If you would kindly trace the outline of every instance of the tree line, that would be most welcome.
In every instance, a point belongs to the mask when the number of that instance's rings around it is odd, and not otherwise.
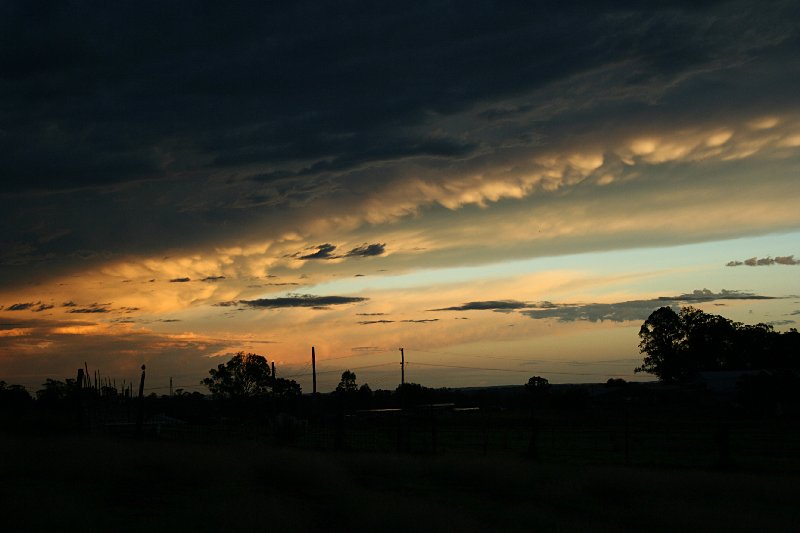
[[[652,374],[665,383],[690,383],[700,372],[765,370],[791,377],[800,366],[800,334],[794,327],[786,332],[778,332],[769,324],[747,325],[691,307],[683,307],[677,312],[670,307],[661,307],[651,313],[641,326],[639,348],[644,357],[641,365],[634,371]],[[209,370],[209,376],[201,381],[215,400],[230,406],[253,404],[287,407],[297,404],[302,395],[301,386],[294,380],[276,377],[266,358],[258,354],[239,352],[229,360]],[[454,393],[451,389],[433,389],[414,383],[406,383],[393,391],[373,390],[367,384],[357,385],[355,372],[346,370],[332,395],[348,405],[363,408],[389,406],[402,399],[415,403],[450,401]],[[111,401],[123,399],[114,387],[82,389],[74,379],[59,380],[47,379],[40,390],[36,391],[37,404],[44,407],[73,403],[78,398]],[[34,399],[24,387],[0,381],[0,407],[28,406]],[[533,376],[524,387],[530,397],[546,396],[550,386],[545,378]],[[197,406],[204,395],[177,389],[175,395],[178,400],[192,400]],[[148,397],[151,401],[159,398],[152,392]]]
[[[652,374],[664,383],[682,383],[693,380],[700,372],[721,371],[745,371],[766,370],[783,372],[800,367],[800,334],[795,327],[786,332],[778,332],[770,325],[762,323],[751,325],[736,322],[722,316],[707,313],[693,307],[683,307],[677,312],[670,307],[661,307],[653,312],[645,321],[639,331],[641,353],[645,355],[642,364],[634,371]]]

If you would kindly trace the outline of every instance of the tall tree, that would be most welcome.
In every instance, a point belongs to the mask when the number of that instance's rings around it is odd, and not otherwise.
[[[686,332],[681,318],[671,307],[662,307],[651,313],[641,327],[639,333],[641,341],[639,345],[640,352],[646,355],[641,366],[636,368],[634,372],[644,372],[656,375],[663,382],[676,382],[686,378],[689,372],[687,363]]]
[[[639,330],[641,353],[645,354],[642,365],[634,371],[654,374],[662,381],[671,383],[683,381],[702,371],[797,368],[800,364],[800,359],[795,356],[800,350],[800,335],[795,329],[785,333],[775,332],[771,326],[766,324],[744,325],[721,316],[707,313],[692,307],[683,307],[678,314],[669,307],[662,307],[651,314]]]
[[[349,395],[354,393],[358,390],[358,386],[356,382],[356,374],[349,370],[347,370],[342,373],[340,381],[336,388],[336,392],[342,394],[347,394]]]
[[[202,384],[206,385],[214,396],[220,398],[245,398],[265,395],[272,392],[273,381],[271,377],[271,370],[266,358],[258,354],[238,352],[227,363],[218,365],[216,369],[209,370],[210,377],[203,379]]]

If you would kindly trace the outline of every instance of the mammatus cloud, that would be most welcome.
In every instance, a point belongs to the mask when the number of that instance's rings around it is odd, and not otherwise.
[[[360,302],[368,300],[368,298],[360,297],[338,296],[293,295],[290,295],[286,297],[257,299],[255,300],[240,300],[234,303],[226,302],[222,302],[215,305],[222,306],[228,306],[238,304],[245,306],[252,309],[267,309],[288,308],[305,307],[318,309],[336,305],[341,305]]]
[[[769,257],[762,258],[752,257],[743,261],[734,260],[727,263],[726,266],[733,267],[745,265],[746,266],[770,266],[774,264],[785,265],[796,265],[800,264],[800,260],[795,260],[793,255],[787,256],[778,256],[774,258],[767,256]]]
[[[303,255],[295,254],[300,260],[312,260],[321,259],[325,260],[332,259],[337,259],[353,257],[369,257],[382,255],[385,251],[385,244],[381,243],[369,244],[366,243],[360,246],[354,248],[344,254],[334,254],[338,246],[327,243],[316,246],[314,252]]]

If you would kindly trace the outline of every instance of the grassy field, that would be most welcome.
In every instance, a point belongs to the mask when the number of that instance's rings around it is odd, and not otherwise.
[[[477,531],[496,530],[587,531],[673,530],[790,531],[800,523],[796,494],[800,493],[800,476],[793,474],[632,467],[539,464],[515,457],[447,456],[315,452],[274,448],[253,440],[201,443],[113,438],[100,435],[19,437],[3,436],[0,448],[3,481],[0,490],[4,531],[321,531],[350,530],[407,531]]]

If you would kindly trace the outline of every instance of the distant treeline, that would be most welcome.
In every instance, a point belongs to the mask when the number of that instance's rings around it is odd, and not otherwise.
[[[93,387],[83,369],[78,370],[78,379],[47,380],[33,397],[24,387],[0,381],[0,413],[51,412],[70,419],[77,425],[131,421],[143,409],[146,416],[165,414],[185,421],[202,422],[212,420],[264,420],[283,412],[303,417],[373,409],[399,409],[446,403],[461,406],[495,406],[524,409],[534,406],[577,408],[590,404],[598,386],[551,386],[545,377],[532,376],[524,386],[468,390],[464,389],[431,388],[415,383],[405,383],[392,390],[374,390],[366,383],[358,384],[356,374],[348,369],[342,373],[340,382],[332,393],[314,395],[302,393],[300,385],[293,380],[276,377],[274,367],[262,355],[239,352],[225,363],[209,370],[209,377],[200,382],[209,389],[209,395],[177,389],[169,395],[148,394],[139,401],[131,383],[118,389],[112,380],[103,385],[96,379]],[[736,396],[740,405],[769,409],[796,404],[795,396],[800,384],[797,370],[800,365],[800,333],[794,328],[782,334],[766,324],[746,325],[690,307],[675,311],[669,307],[662,307],[651,314],[640,328],[640,349],[644,356],[643,363],[635,371],[652,373],[663,383],[702,387],[701,372],[743,371],[737,379]],[[650,394],[640,386],[611,378],[605,387],[617,396],[633,397]]]

